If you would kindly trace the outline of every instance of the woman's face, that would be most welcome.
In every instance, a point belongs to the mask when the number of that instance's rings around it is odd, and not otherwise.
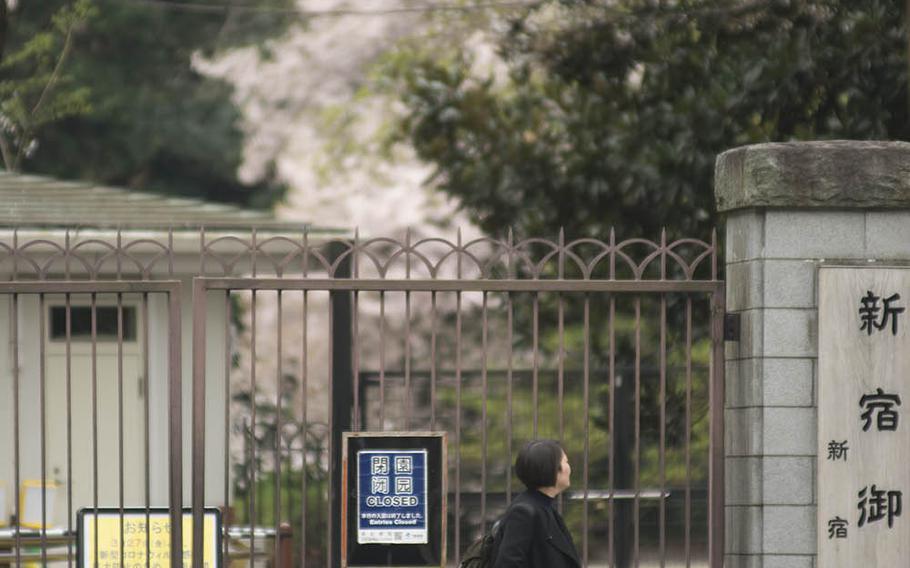
[[[571,467],[565,453],[563,451],[560,468],[557,472],[556,485],[556,489],[561,492],[568,488],[570,484]]]

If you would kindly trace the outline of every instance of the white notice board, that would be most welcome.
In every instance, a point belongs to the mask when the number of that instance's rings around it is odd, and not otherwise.
[[[910,411],[910,268],[824,267],[819,269],[818,374],[818,425],[817,520],[818,566],[826,568],[855,568],[865,566],[906,566],[910,559]]]
[[[54,524],[58,485],[54,482],[43,482],[39,480],[23,480],[20,495],[20,501],[21,527],[39,529],[52,527]],[[43,525],[42,520],[46,521],[47,527]]]

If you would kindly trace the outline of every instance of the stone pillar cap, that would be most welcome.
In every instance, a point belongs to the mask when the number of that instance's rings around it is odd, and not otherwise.
[[[891,209],[910,209],[910,143],[890,141],[837,141],[770,143],[745,146],[726,151],[717,157],[715,168],[715,195],[718,212],[724,212],[745,208],[766,208]]]

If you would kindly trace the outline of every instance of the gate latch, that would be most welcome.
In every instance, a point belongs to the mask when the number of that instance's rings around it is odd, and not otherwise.
[[[738,313],[726,313],[724,316],[724,326],[723,331],[724,341],[740,341],[741,319],[741,315]]]

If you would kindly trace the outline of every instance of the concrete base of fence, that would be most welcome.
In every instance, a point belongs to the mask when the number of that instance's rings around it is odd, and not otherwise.
[[[718,209],[726,216],[727,311],[741,314],[741,338],[726,346],[726,568],[810,568],[816,566],[816,454],[817,270],[821,264],[910,265],[910,143],[837,141],[757,145],[733,149],[717,158],[715,188]]]

